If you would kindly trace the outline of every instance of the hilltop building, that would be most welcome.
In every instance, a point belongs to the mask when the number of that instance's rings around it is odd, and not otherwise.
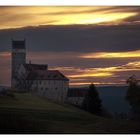
[[[66,100],[69,84],[69,79],[60,72],[61,71],[55,70],[49,70],[47,64],[42,65],[40,64],[31,64],[31,61],[28,65],[26,62],[26,53],[25,40],[23,41],[12,41],[12,79],[11,84],[12,88],[17,90],[24,91],[26,91],[25,90],[33,93],[37,93],[45,96],[50,99],[57,101],[64,101]]]
[[[25,64],[26,62],[26,51],[25,44],[25,40],[21,41],[16,41],[12,40],[12,56],[11,54],[12,58],[12,63],[11,61],[12,65],[11,80],[11,84],[12,88],[15,88],[17,84],[17,74],[18,68],[19,68],[21,64]]]

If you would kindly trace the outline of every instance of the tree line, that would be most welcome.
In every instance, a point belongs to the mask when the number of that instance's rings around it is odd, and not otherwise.
[[[139,80],[136,79],[135,75],[134,75],[130,77],[129,77],[126,82],[128,85],[128,87],[126,95],[126,101],[130,104],[131,108],[131,118],[135,120],[140,120],[140,89]],[[88,92],[85,97],[82,104],[81,108],[84,110],[94,114],[99,115],[101,116],[103,112],[103,109],[102,102],[99,96],[99,93],[96,88],[94,84],[90,84],[92,85],[89,85]]]

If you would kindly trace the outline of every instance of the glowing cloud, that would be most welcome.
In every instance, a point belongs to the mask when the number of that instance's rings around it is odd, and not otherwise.
[[[70,79],[70,85],[74,86],[83,85],[87,85],[91,83],[92,81],[94,84],[103,85],[111,85],[116,84],[116,85],[123,84],[124,84],[126,80],[124,79],[120,79],[118,83],[115,81],[117,80],[112,81],[112,80],[117,78],[120,74],[125,72],[126,74],[130,72],[131,73],[139,72],[140,66],[140,61],[134,61],[123,65],[117,66],[108,67],[102,68],[87,68],[69,67],[59,67],[53,68],[64,72]],[[109,81],[105,81],[107,80],[107,77]],[[105,82],[100,82],[103,80]],[[130,76],[129,73],[127,76]],[[126,77],[127,80],[128,77]],[[104,80],[102,79],[105,78]],[[112,78],[114,79],[111,79]]]
[[[7,57],[11,56],[11,53],[9,52],[0,52],[0,57]]]
[[[133,16],[137,15],[137,13],[118,13],[102,14],[95,14],[95,15],[92,13],[93,14],[89,13],[87,14],[74,14],[76,15],[72,14],[66,16],[66,17],[64,16],[59,20],[56,22],[52,24],[57,25],[62,25],[77,24],[95,24],[104,23],[104,24],[108,22],[114,21],[115,25],[116,24],[120,22],[120,20]]]
[[[120,83],[107,82],[96,82],[92,81],[94,82],[82,82],[70,83],[70,86],[74,86],[87,85],[91,85],[89,84],[93,83],[97,85],[122,85],[123,83],[118,82]]]
[[[74,75],[69,75],[70,78],[85,77],[102,77],[111,76],[112,74],[113,73],[105,72],[100,72],[96,73],[90,73],[86,74]]]
[[[105,52],[91,53],[87,53],[80,56],[82,58],[131,58],[140,57],[140,50],[136,50],[136,51],[122,52]]]
[[[112,7],[107,7],[100,6],[102,7],[91,6],[83,7],[79,6],[67,7],[62,6],[60,7],[52,7],[47,6],[37,7],[38,6],[32,7],[17,6],[15,7],[0,7],[0,23],[1,21],[0,29],[15,28],[23,27],[28,26],[48,25],[61,25],[80,24],[120,24],[124,22],[126,18],[137,16],[139,11],[135,10],[130,10],[129,12],[128,8]],[[136,9],[138,8],[133,8]]]

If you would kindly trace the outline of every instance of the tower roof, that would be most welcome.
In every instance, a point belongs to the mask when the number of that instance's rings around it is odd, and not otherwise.
[[[25,40],[12,40],[12,48],[15,49],[25,49]]]

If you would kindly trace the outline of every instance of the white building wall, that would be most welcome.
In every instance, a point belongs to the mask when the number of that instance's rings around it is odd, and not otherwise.
[[[13,79],[12,82],[16,90],[23,90],[22,87],[23,87],[22,80],[26,78],[26,74],[27,74],[25,69],[23,65],[24,64],[20,64],[18,69],[17,67],[15,70],[16,78]]]
[[[67,95],[69,82],[68,81],[60,80],[34,80],[32,85],[31,90],[34,92],[38,92],[38,94],[40,94],[47,97],[47,98],[51,99],[55,101],[65,101],[66,99],[66,97]]]

